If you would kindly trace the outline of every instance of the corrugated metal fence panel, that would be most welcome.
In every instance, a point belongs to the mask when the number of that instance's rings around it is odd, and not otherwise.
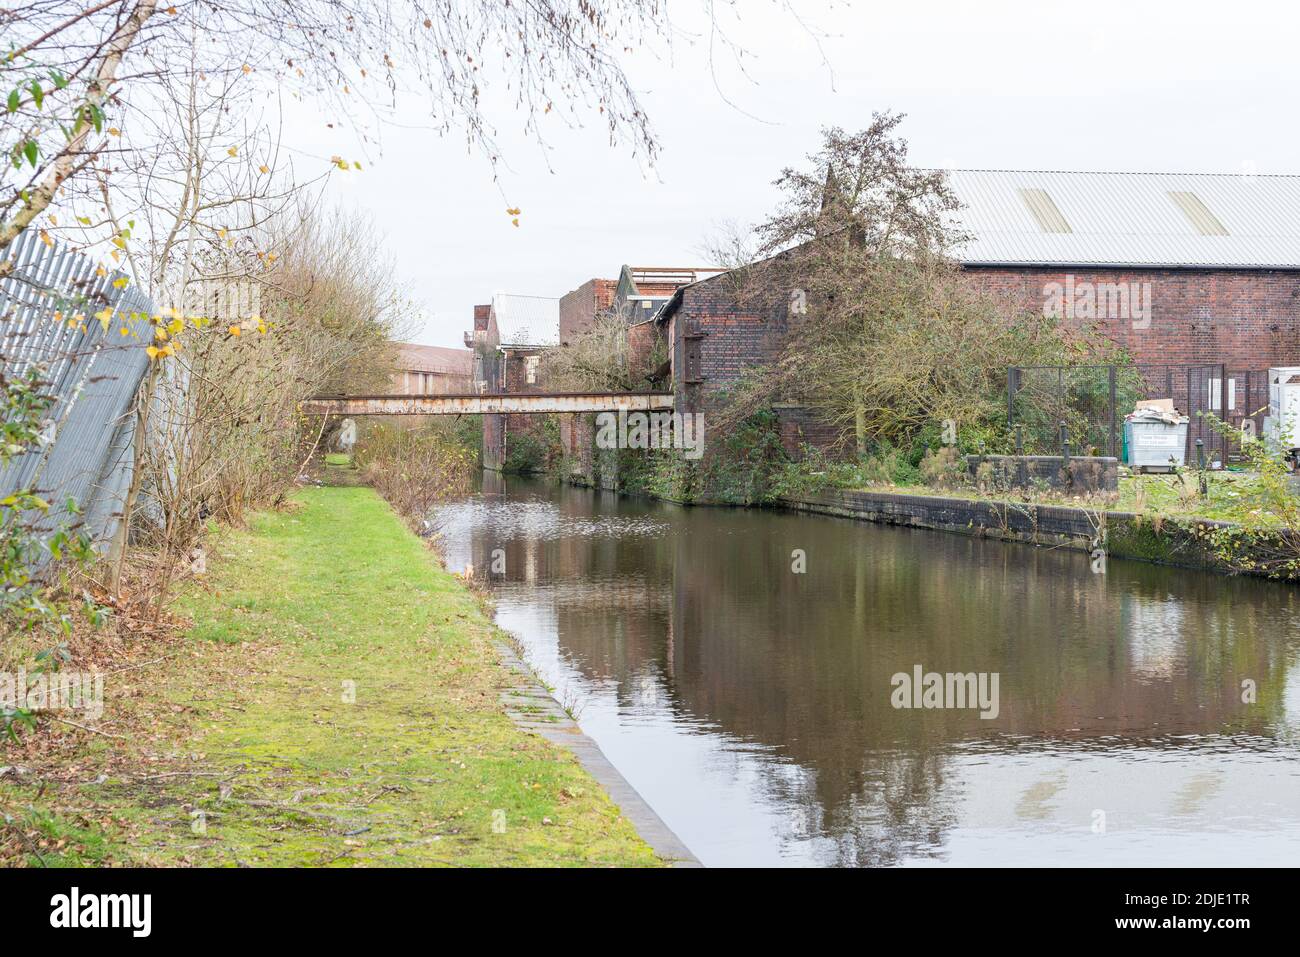
[[[58,398],[47,416],[49,442],[20,456],[0,471],[0,497],[30,487],[53,503],[50,525],[67,519],[64,503],[71,499],[82,508],[86,529],[99,544],[113,537],[130,477],[133,426],[132,403],[149,362],[145,349],[147,337],[122,336],[123,320],[136,313],[154,314],[154,303],[132,288],[118,289],[113,285],[122,273],[99,273],[99,264],[81,253],[46,244],[29,230],[17,239],[6,252],[16,265],[12,273],[0,281],[0,353],[6,378],[23,374],[34,364],[40,365],[46,390]],[[114,311],[107,329],[94,316],[106,307]],[[69,321],[80,312],[85,322]]]

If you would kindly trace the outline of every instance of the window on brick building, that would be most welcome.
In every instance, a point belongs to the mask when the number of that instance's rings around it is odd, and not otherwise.
[[[540,357],[535,355],[525,357],[525,378],[526,384],[537,384],[538,378],[538,372]]]
[[[1223,381],[1218,378],[1211,378],[1208,382],[1208,397],[1207,408],[1212,411],[1222,411],[1223,397]],[[1235,378],[1229,378],[1227,384],[1227,401],[1228,411],[1236,410],[1236,382]]]

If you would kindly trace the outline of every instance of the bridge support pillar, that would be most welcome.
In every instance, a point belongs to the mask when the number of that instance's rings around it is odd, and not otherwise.
[[[505,415],[496,413],[490,413],[482,415],[482,453],[483,467],[489,471],[500,472],[504,464],[505,448]]]
[[[601,489],[618,490],[620,486],[619,465],[619,453],[617,449],[598,449],[595,454],[599,457],[599,485]]]
[[[594,486],[595,480],[593,456],[594,436],[594,415],[582,413],[565,414],[560,417],[560,439],[566,467],[565,480],[577,485]]]

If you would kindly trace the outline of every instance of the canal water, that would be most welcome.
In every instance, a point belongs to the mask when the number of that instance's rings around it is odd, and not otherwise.
[[[449,567],[484,579],[494,593],[499,623],[519,637],[531,662],[619,770],[706,865],[1294,865],[1300,858],[1300,600],[1294,587],[1112,560],[1098,575],[1085,554],[775,511],[685,507],[488,474],[479,493],[439,509],[436,517]],[[901,697],[919,667],[921,674],[975,674],[990,705],[996,675],[996,716],[956,697],[967,685],[945,679],[930,699]]]

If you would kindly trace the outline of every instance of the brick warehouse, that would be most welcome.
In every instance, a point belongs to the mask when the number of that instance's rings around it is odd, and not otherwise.
[[[396,394],[407,395],[432,394],[459,394],[471,391],[474,360],[474,353],[468,349],[456,349],[408,343],[397,343],[396,369],[389,392]]]
[[[517,394],[543,391],[541,376],[541,356],[544,351],[559,344],[559,298],[497,293],[489,304],[474,306],[474,330],[465,334],[465,342],[474,352],[472,385],[474,391]],[[485,467],[499,471],[505,461],[510,433],[539,433],[541,424],[538,416],[529,414],[488,414],[483,417],[483,458]]]
[[[956,225],[970,238],[955,252],[971,282],[1013,311],[1051,309],[1077,329],[1096,328],[1125,348],[1140,366],[1225,365],[1230,383],[1223,383],[1230,418],[1245,415],[1248,391],[1235,378],[1276,366],[1300,364],[1300,176],[1264,176],[986,171],[953,171],[949,182],[963,206]],[[710,277],[680,288],[656,316],[656,328],[669,344],[672,385],[682,411],[707,409],[709,394],[735,380],[745,369],[771,360],[787,326],[784,303],[759,314],[738,308],[725,277]],[[802,408],[779,408],[783,441],[792,453],[804,442],[826,445],[835,437]]]
[[[562,346],[590,327],[599,314],[616,315],[629,325],[629,347],[632,352],[647,355],[654,349],[654,327],[651,320],[679,288],[711,275],[717,275],[720,270],[697,267],[667,267],[635,266],[624,264],[617,280],[593,278],[565,295],[559,301],[559,333]],[[594,415],[559,415],[559,434],[561,447],[570,460],[570,479],[589,485],[596,483],[592,442]],[[602,480],[609,482],[612,476],[603,473]]]
[[[597,315],[612,312],[622,317],[628,324],[635,325],[652,318],[679,288],[716,274],[721,270],[701,267],[665,267],[633,266],[624,264],[617,280],[594,278],[561,297],[559,308],[560,338],[562,345],[591,326]]]

